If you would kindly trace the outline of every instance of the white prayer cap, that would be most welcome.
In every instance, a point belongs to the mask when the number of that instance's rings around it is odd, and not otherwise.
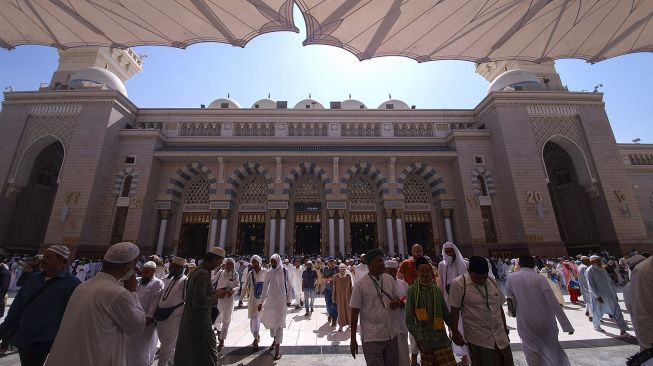
[[[46,250],[49,250],[57,254],[66,259],[69,259],[70,254],[70,250],[66,246],[60,245],[52,245]]]
[[[339,269],[345,269],[348,267],[343,263],[342,262],[339,266]]]
[[[635,268],[635,266],[646,259],[647,258],[643,256],[638,254],[628,259],[628,265],[631,270]]]
[[[225,249],[218,247],[213,247],[208,251],[211,253],[223,258],[226,256],[226,252]]]
[[[180,257],[175,257],[172,261],[172,263],[177,265],[184,266],[186,265],[186,260],[184,258]]]
[[[581,256],[580,260],[582,261],[585,260],[590,260],[590,258],[586,256]]]
[[[398,262],[394,260],[387,260],[389,261],[385,261],[385,268],[398,268],[399,266]]]
[[[312,265],[313,264],[312,261],[308,260],[310,261],[308,261],[304,264],[308,265]]]
[[[156,263],[153,261],[148,261],[143,264],[142,268],[147,268],[156,269]]]
[[[289,261],[290,260],[286,259],[285,258],[284,263],[289,263]]]
[[[262,262],[262,258],[260,256],[256,255],[255,255],[251,257],[251,261],[257,261],[260,265]]]
[[[197,267],[196,263],[194,262],[190,262],[188,265],[189,268],[192,268]]]
[[[589,257],[590,261],[598,260],[602,258],[601,257],[597,255],[593,255]]]
[[[104,256],[104,261],[111,263],[122,264],[127,263],[132,261],[138,257],[140,253],[139,247],[130,242],[122,242],[113,245],[108,249]]]

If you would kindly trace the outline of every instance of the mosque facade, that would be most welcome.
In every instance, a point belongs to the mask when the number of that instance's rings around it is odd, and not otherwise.
[[[264,97],[248,108],[229,98],[217,99],[205,108],[140,108],[129,100],[123,81],[141,69],[142,60],[130,50],[96,49],[63,50],[51,83],[31,92],[6,92],[0,115],[0,245],[12,251],[32,252],[52,244],[67,244],[80,257],[97,257],[112,243],[128,240],[138,244],[144,254],[199,256],[210,246],[220,246],[234,254],[309,254],[334,255],[360,253],[377,246],[389,253],[407,255],[412,244],[421,243],[429,254],[436,254],[446,240],[456,242],[465,254],[511,257],[523,253],[551,256],[572,255],[602,248],[616,254],[633,250],[650,251],[653,238],[653,145],[616,143],[600,92],[570,92],[563,86],[553,64],[494,63],[478,65],[477,71],[491,82],[487,96],[472,110],[421,109],[392,98],[375,108],[353,99],[325,104],[309,98],[293,104]]]

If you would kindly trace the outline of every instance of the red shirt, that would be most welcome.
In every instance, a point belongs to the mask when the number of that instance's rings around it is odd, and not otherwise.
[[[414,280],[418,277],[417,270],[415,262],[412,257],[402,262],[399,268],[398,272],[404,275],[404,281],[411,285],[413,284]]]

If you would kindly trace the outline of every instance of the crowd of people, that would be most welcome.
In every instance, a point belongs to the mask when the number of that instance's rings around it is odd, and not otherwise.
[[[305,310],[306,319],[313,315],[316,296],[324,296],[329,327],[350,333],[350,352],[355,359],[361,349],[367,365],[415,366],[448,365],[501,366],[514,364],[506,317],[516,317],[517,329],[528,365],[571,365],[558,340],[559,326],[570,335],[575,331],[563,310],[564,294],[569,294],[570,302],[586,308],[586,316],[596,332],[604,332],[602,324],[613,320],[624,338],[632,338],[617,297],[617,286],[625,285],[624,298],[642,352],[630,361],[645,364],[653,344],[653,258],[633,252],[617,260],[604,252],[586,256],[552,259],[524,255],[514,259],[464,257],[454,243],[445,243],[439,258],[429,258],[418,243],[412,246],[409,258],[390,257],[377,247],[364,254],[341,258],[314,256],[281,257],[277,253],[266,259],[258,255],[229,257],[221,247],[213,247],[201,258],[143,256],[136,245],[125,241],[111,246],[100,261],[73,260],[69,247],[54,244],[41,255],[30,258],[0,256],[0,294],[5,300],[7,291],[18,291],[0,328],[0,354],[12,346],[18,350],[22,366],[105,365],[149,366],[158,358],[158,366],[217,365],[226,345],[234,308],[246,308],[252,340],[252,352],[260,348],[261,323],[270,333],[273,343],[264,345],[276,361],[282,357],[283,336],[289,308]]]

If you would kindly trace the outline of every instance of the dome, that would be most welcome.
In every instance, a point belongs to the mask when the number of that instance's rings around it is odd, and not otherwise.
[[[305,99],[297,103],[294,107],[294,109],[325,109],[323,105],[317,101],[309,98],[310,99]]]
[[[496,91],[513,90],[541,90],[543,89],[539,78],[533,73],[529,71],[521,69],[516,69],[507,71],[498,76],[490,85],[488,88],[488,93]]]
[[[361,102],[357,100],[352,99],[348,99],[344,101],[343,101],[341,105],[341,109],[345,110],[366,109],[368,108]]]
[[[240,104],[234,100],[230,98],[220,98],[215,100],[209,104],[208,108],[217,109],[237,109],[241,108]]]
[[[78,88],[83,88],[85,82],[89,82],[103,85],[111,89],[118,91],[127,97],[127,91],[122,81],[113,73],[109,70],[97,67],[89,67],[76,72],[72,75],[68,86],[73,89]]]
[[[411,108],[404,102],[400,100],[395,99],[391,99],[389,100],[384,102],[376,109],[382,109],[389,110],[393,109],[398,110],[407,110]]]
[[[263,98],[254,103],[251,108],[254,109],[276,109],[276,101],[269,98]]]

